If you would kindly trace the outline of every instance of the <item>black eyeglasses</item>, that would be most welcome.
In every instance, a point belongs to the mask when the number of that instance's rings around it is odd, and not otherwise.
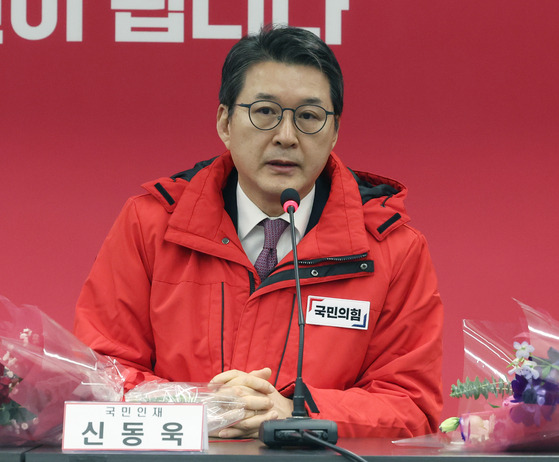
[[[327,117],[336,113],[329,111],[318,105],[308,104],[299,106],[295,108],[284,108],[279,104],[275,102],[267,100],[259,100],[249,104],[235,104],[238,106],[248,108],[250,121],[257,129],[264,130],[272,130],[280,124],[283,118],[284,111],[288,110],[293,112],[293,121],[296,128],[303,133],[308,134],[314,134],[319,132],[325,125],[327,121]]]

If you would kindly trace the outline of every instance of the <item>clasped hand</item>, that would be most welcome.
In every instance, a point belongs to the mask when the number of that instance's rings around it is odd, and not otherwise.
[[[260,424],[267,420],[283,419],[291,416],[293,409],[293,401],[282,396],[269,381],[272,372],[270,368],[265,368],[247,373],[237,370],[226,371],[215,376],[210,383],[227,385],[235,395],[242,399],[245,405],[245,417],[233,426],[220,430],[216,436],[223,438],[257,438]]]

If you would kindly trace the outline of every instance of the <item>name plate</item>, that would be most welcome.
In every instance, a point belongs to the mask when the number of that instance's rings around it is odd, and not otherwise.
[[[306,324],[363,330],[367,330],[370,308],[370,302],[361,300],[343,299],[313,296],[309,296],[307,305]]]
[[[62,447],[63,451],[192,451],[201,452],[208,449],[208,436],[205,404],[196,403],[138,403],[116,402],[66,402],[64,412],[63,436]]]

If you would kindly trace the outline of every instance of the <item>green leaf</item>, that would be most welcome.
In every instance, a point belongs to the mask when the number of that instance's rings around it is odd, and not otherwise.
[[[450,397],[461,398],[461,397],[478,399],[482,396],[488,399],[491,392],[496,397],[503,397],[512,394],[512,389],[510,384],[507,380],[491,377],[491,380],[485,379],[482,382],[477,376],[473,382],[468,377],[463,384],[459,379],[455,385],[451,385],[451,390]]]
[[[18,424],[25,422],[29,422],[37,416],[25,408],[21,406],[14,400],[0,406],[0,426],[7,425],[14,419]]]
[[[7,410],[4,405],[0,405],[0,426],[7,425],[10,421],[10,413],[8,408]]]

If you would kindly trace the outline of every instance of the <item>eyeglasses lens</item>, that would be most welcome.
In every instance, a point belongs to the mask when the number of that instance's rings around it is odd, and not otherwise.
[[[284,111],[280,105],[271,101],[259,101],[251,104],[249,115],[252,122],[257,128],[264,130],[269,130],[274,128],[281,122]],[[296,108],[294,115],[294,122],[298,129],[305,133],[311,134],[320,131],[325,124],[327,116],[326,110],[320,106],[312,105],[306,105]]]

